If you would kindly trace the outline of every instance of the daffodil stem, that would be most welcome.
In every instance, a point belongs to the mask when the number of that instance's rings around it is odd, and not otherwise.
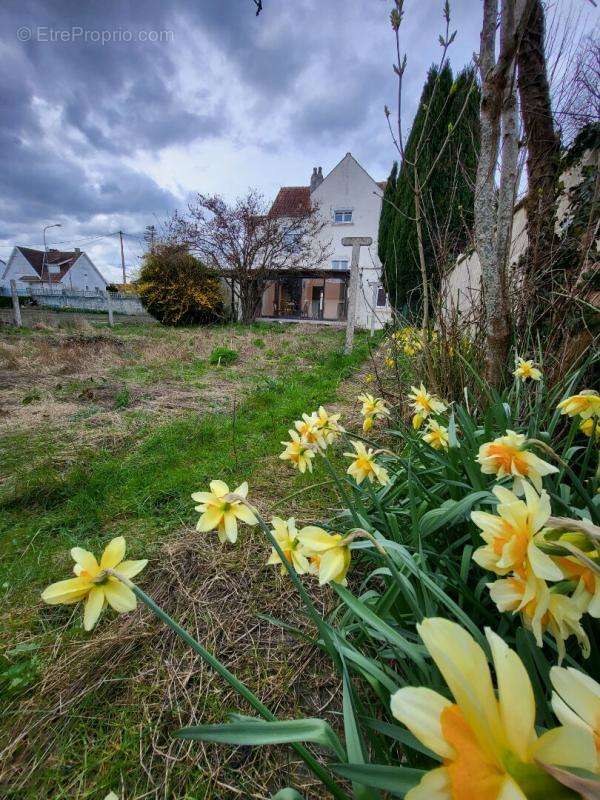
[[[183,628],[177,623],[144,592],[134,583],[114,570],[108,568],[106,572],[119,580],[133,591],[138,600],[145,604],[154,614],[177,634],[182,640],[208,664],[267,721],[277,721],[276,716],[260,700],[253,692],[232,673],[211,653],[198,642]],[[302,744],[292,743],[292,747],[337,800],[350,800],[349,796],[340,788],[327,771]]]
[[[326,455],[323,452],[322,456],[323,460],[335,483],[345,503],[347,508],[349,508],[356,524],[360,527],[362,525],[361,521],[354,508],[354,504],[346,493],[345,489],[336,472]]]
[[[577,492],[588,508],[592,519],[596,522],[600,522],[600,515],[585,490],[578,477],[566,461],[565,461],[546,443],[537,439],[527,439],[528,443],[538,447],[543,450],[562,466],[563,471],[567,473]]]

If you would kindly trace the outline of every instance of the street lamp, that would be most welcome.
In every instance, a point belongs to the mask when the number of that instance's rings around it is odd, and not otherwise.
[[[43,288],[43,276],[44,266],[47,265],[47,255],[46,234],[46,230],[55,227],[62,227],[61,223],[54,223],[56,224],[51,224],[44,227],[43,231],[44,253],[41,274],[42,286]],[[49,283],[50,285],[49,274],[49,269],[47,274]]]

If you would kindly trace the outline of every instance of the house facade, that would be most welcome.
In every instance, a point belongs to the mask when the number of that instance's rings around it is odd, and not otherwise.
[[[345,156],[324,178],[321,167],[314,167],[309,186],[282,186],[268,214],[284,218],[316,207],[325,224],[319,236],[329,255],[325,261],[302,272],[282,276],[272,281],[263,294],[261,316],[267,319],[279,319],[303,321],[344,322],[347,316],[347,297],[350,272],[351,248],[342,245],[342,238],[352,236],[370,236],[374,242],[370,248],[361,248],[359,266],[359,289],[357,303],[356,324],[362,327],[381,327],[391,318],[391,310],[381,283],[381,264],[377,256],[377,238],[384,183],[377,183],[350,153]]]
[[[106,291],[107,282],[86,253],[76,248],[74,251],[61,251],[53,249],[46,251],[17,246],[13,250],[10,257],[3,270],[1,280],[3,286],[9,286],[12,279],[16,281],[18,291],[22,294],[50,289],[58,289],[84,291]]]

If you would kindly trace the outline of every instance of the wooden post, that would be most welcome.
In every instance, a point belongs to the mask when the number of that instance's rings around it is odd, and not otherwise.
[[[354,334],[359,277],[359,259],[361,246],[370,246],[372,243],[372,237],[344,237],[342,240],[342,246],[351,246],[352,250],[350,276],[348,292],[346,333],[344,349],[344,353],[348,354],[352,351]]]
[[[106,295],[108,315],[109,327],[113,327],[114,324],[113,319],[113,313],[112,302],[109,291],[106,291],[105,294]]]
[[[22,327],[22,322],[20,306],[16,282],[14,279],[10,279],[10,285],[13,308],[14,323],[16,327]]]
[[[378,282],[374,282],[373,286],[372,305],[370,321],[370,337],[374,337],[375,328],[377,303],[379,286]]]

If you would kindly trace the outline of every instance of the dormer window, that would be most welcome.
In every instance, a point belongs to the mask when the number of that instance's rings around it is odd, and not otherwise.
[[[337,224],[347,224],[352,222],[352,209],[335,209],[334,212],[334,222]]]

